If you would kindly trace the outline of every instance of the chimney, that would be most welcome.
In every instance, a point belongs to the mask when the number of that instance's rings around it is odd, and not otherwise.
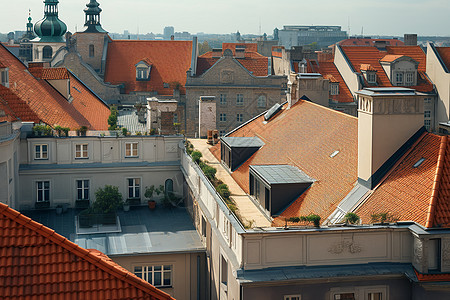
[[[387,41],[380,40],[376,40],[374,43],[374,46],[380,50],[384,50],[384,51],[386,50],[387,42]]]
[[[404,34],[404,42],[405,46],[417,46],[417,34]]]
[[[424,132],[423,121],[423,97],[413,89],[393,87],[395,88],[366,88],[357,92],[358,101],[358,182],[368,188],[373,189],[401,156],[406,152],[411,145]]]
[[[215,48],[213,49],[212,50],[212,58],[218,58],[222,57],[222,49],[220,48]]]
[[[173,40],[175,39],[174,35],[171,35],[170,40],[174,41]]]

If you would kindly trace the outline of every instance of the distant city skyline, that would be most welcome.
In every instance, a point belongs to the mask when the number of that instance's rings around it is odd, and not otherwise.
[[[199,32],[225,34],[232,33],[239,30],[241,34],[272,34],[275,27],[280,29],[285,25],[336,25],[340,26],[351,35],[392,35],[401,36],[405,33],[416,33],[420,36],[450,36],[450,19],[446,16],[450,15],[450,4],[448,0],[381,0],[375,1],[337,0],[328,0],[304,2],[283,0],[276,2],[264,0],[256,1],[239,1],[235,0],[208,2],[203,0],[185,1],[168,0],[164,1],[126,0],[128,1],[110,0],[106,1],[98,0],[102,9],[101,20],[102,26],[109,32],[122,33],[127,29],[131,34],[162,33],[165,26],[173,26],[176,32],[185,31],[195,34]],[[34,23],[43,18],[44,5],[42,0],[21,0],[7,7],[7,12],[3,15],[0,29],[1,33],[25,30],[28,16],[28,9],[30,9]],[[59,16],[67,25],[69,32],[82,31],[84,24],[84,9],[89,0],[59,0]]]

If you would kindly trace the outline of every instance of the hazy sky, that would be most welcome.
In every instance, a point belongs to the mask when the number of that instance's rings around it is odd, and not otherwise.
[[[282,28],[283,25],[340,25],[344,31],[350,26],[350,34],[361,34],[362,28],[365,35],[402,35],[406,33],[416,33],[420,35],[437,35],[450,36],[450,0],[302,0],[257,0],[190,0],[98,0],[102,9],[101,22],[106,31],[123,33],[124,29],[136,34],[139,27],[139,33],[162,33],[164,26],[175,26],[175,31],[187,31],[191,33],[203,32],[210,33],[229,33],[239,31],[243,34],[251,33],[258,34],[261,26],[261,33],[272,34],[274,27]],[[0,32],[5,33],[16,30],[25,30],[28,14],[28,8],[32,10],[33,23],[43,18],[43,0],[1,0],[3,13],[0,24]],[[75,32],[75,28],[82,29],[84,22],[84,9],[89,0],[59,0],[59,16],[67,25],[69,31]],[[8,1],[8,7],[4,7]]]

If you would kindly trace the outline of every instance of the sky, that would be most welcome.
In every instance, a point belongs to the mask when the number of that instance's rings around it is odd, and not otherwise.
[[[450,36],[450,0],[444,0],[296,0],[257,0],[119,0],[98,0],[102,9],[101,22],[103,28],[109,32],[122,33],[125,29],[132,33],[162,33],[165,26],[174,26],[176,31],[187,31],[193,34],[200,32],[211,33],[233,33],[239,30],[241,34],[272,34],[275,27],[280,29],[285,25],[335,25],[342,26],[342,30],[348,31],[352,35],[390,35],[401,36],[405,33],[416,33],[420,35]],[[3,13],[0,23],[0,32],[5,33],[18,30],[25,30],[29,10],[30,8],[34,23],[43,18],[44,0],[18,0],[14,1],[0,0],[5,6],[8,1],[7,14]],[[72,33],[83,28],[84,22],[84,9],[89,0],[59,0],[59,15]]]

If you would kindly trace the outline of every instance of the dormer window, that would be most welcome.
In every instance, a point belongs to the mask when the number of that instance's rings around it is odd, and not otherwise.
[[[150,74],[152,65],[150,61],[147,59],[141,61],[135,65],[136,69],[136,80],[139,81],[148,81],[150,78]]]
[[[396,73],[396,84],[398,85],[402,85],[403,83],[403,73]]]
[[[0,74],[1,84],[6,87],[9,88],[9,69],[7,68],[0,68]]]
[[[381,59],[380,62],[386,73],[393,86],[413,86],[417,85],[417,71],[419,62],[410,57],[403,55],[387,55]]]
[[[376,82],[376,73],[371,71],[369,71],[366,73],[367,77],[366,79],[369,84],[375,84]]]
[[[339,93],[339,83],[330,83],[330,95],[338,95]]]
[[[363,75],[365,79],[369,85],[376,85],[377,77],[376,72],[378,71],[370,64],[361,64],[361,66],[360,68]]]

